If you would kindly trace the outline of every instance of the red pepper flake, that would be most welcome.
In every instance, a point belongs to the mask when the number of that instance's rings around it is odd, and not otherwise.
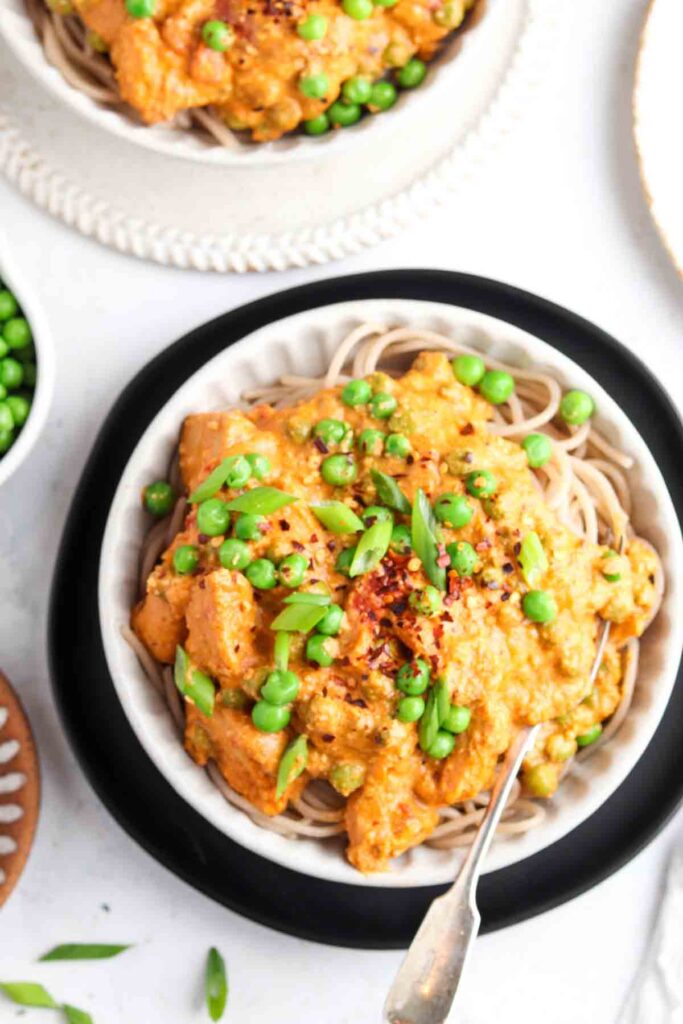
[[[359,698],[352,698],[348,693],[345,697],[345,701],[350,705],[364,709],[367,709],[367,703],[363,699]]]
[[[329,448],[321,438],[317,437],[314,442],[314,446],[323,454],[327,454],[329,452]]]
[[[509,600],[511,596],[511,592],[505,591],[501,596],[501,602],[505,602]]]
[[[388,618],[384,617],[379,620],[379,625],[385,628],[391,628],[393,622]]]
[[[318,541],[318,537],[315,533],[310,536],[310,543],[317,543]]]
[[[435,563],[442,568],[447,568],[450,564],[450,558],[443,543],[438,543],[437,548],[439,553]]]
[[[460,430],[460,434],[464,436],[468,436],[474,433],[474,426],[470,423],[466,423]]]
[[[290,529],[290,525],[287,520],[283,519],[279,520],[279,525],[282,531],[287,533]]]
[[[199,543],[204,544],[208,542],[209,540],[209,536],[205,534],[201,533],[199,534],[198,535],[198,539]]]
[[[513,549],[513,553],[517,556],[520,554],[521,550],[521,543],[517,542],[514,546]]]
[[[199,588],[201,589],[205,589],[206,584],[205,579],[204,577],[203,577],[199,579],[198,584]]]
[[[414,464],[415,460],[414,455],[410,454],[406,457],[406,461],[407,465],[411,466]]]
[[[292,542],[292,546],[295,550],[300,552],[304,550],[304,546],[300,542],[296,540]]]
[[[486,539],[479,542],[475,545],[475,550],[478,552],[482,552],[487,550],[491,548],[491,542]]]
[[[503,564],[502,569],[503,573],[507,575],[511,574],[514,570],[514,566],[511,562],[507,562]]]
[[[327,542],[327,549],[333,554],[336,548],[336,544],[335,541],[331,540]]]
[[[474,461],[474,457],[472,452],[466,452],[463,457],[463,461],[468,464],[470,464]]]
[[[329,743],[334,741],[335,737],[333,734],[325,733],[321,736],[322,741],[326,743]]]

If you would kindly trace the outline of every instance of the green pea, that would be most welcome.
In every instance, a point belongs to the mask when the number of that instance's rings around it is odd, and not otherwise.
[[[397,398],[388,392],[376,392],[373,396],[370,402],[370,409],[371,413],[375,418],[384,419],[390,418],[396,410],[398,406]]]
[[[430,678],[430,667],[424,659],[417,657],[413,662],[405,663],[398,672],[396,678],[396,687],[408,696],[418,696],[425,692],[429,684]]]
[[[405,435],[398,433],[393,433],[386,436],[385,447],[385,454],[391,456],[401,458],[405,458],[411,453],[411,444],[409,440]]]
[[[471,712],[468,707],[456,705],[451,705],[445,718],[442,724],[443,728],[449,732],[455,734],[459,734],[465,731],[469,726],[471,719]]]
[[[4,454],[11,446],[14,440],[14,430],[6,430],[4,431],[0,431],[0,454]]]
[[[395,104],[397,97],[397,92],[395,87],[392,83],[384,81],[380,81],[373,84],[370,100],[368,106],[372,109],[383,112],[389,109]]]
[[[347,425],[342,421],[336,419],[326,418],[318,422],[313,429],[313,436],[321,439],[326,446],[331,446],[340,443],[345,437],[347,430]]]
[[[266,523],[265,517],[261,515],[246,513],[242,513],[238,518],[235,524],[235,536],[242,541],[247,541],[260,539],[262,535],[262,525]]]
[[[0,290],[0,322],[7,321],[16,316],[18,309],[18,304],[13,294],[7,288]]]
[[[294,588],[299,586],[303,583],[309,563],[307,558],[300,554],[294,553],[284,558],[280,563],[278,569],[278,576],[281,584],[289,588]]]
[[[480,393],[484,398],[492,404],[497,405],[502,404],[509,400],[515,389],[515,385],[513,377],[505,371],[491,370],[486,372],[479,386]]]
[[[252,561],[245,571],[245,575],[254,588],[259,589],[273,589],[277,584],[277,575],[276,568],[273,562],[268,559],[261,558]]]
[[[329,648],[330,638],[318,633],[309,637],[306,644],[306,656],[308,660],[315,662],[322,667],[327,667],[331,665],[334,659],[328,648]]]
[[[251,555],[249,547],[242,540],[229,538],[222,543],[218,551],[219,560],[222,566],[227,569],[242,570],[246,569],[251,560]]]
[[[367,528],[375,524],[373,523],[384,521],[393,521],[393,514],[391,510],[382,506],[373,505],[364,510],[361,517]]]
[[[485,362],[479,356],[467,354],[462,354],[454,359],[451,364],[456,379],[461,383],[467,386],[474,387],[481,382],[486,372]]]
[[[397,716],[400,721],[407,723],[415,722],[421,718],[425,710],[425,702],[423,698],[419,696],[408,696],[400,699],[397,706]]]
[[[466,488],[471,495],[478,498],[491,496],[495,491],[497,486],[497,482],[493,474],[487,470],[476,470],[469,473],[465,479]]]
[[[30,327],[27,321],[22,317],[17,317],[8,320],[5,324],[2,333],[3,339],[10,349],[20,350],[26,348],[32,341],[32,335]]]
[[[426,76],[427,72],[426,64],[421,60],[417,58],[412,58],[401,68],[396,77],[399,85],[403,88],[415,88],[421,84]]]
[[[318,74],[303,76],[299,81],[299,89],[302,94],[308,98],[313,99],[324,99],[330,87],[328,76],[323,72]]]
[[[169,514],[173,507],[176,497],[174,490],[166,481],[159,480],[147,486],[143,493],[143,497],[144,503],[148,511],[161,518]]]
[[[446,525],[456,529],[460,529],[469,524],[474,513],[474,509],[465,496],[448,492],[442,495],[437,499],[434,505],[434,512],[437,519]]]
[[[340,574],[348,576],[349,574],[349,570],[354,558],[356,550],[356,546],[343,549],[338,556],[335,563],[335,570]]]
[[[211,498],[197,505],[197,527],[200,533],[209,536],[216,536],[226,533],[230,522],[230,511],[226,503],[217,498]]]
[[[433,758],[440,760],[444,759],[452,753],[455,745],[455,738],[450,732],[440,729],[427,750],[427,754]]]
[[[526,436],[522,442],[522,446],[526,453],[529,465],[533,468],[539,468],[545,465],[551,459],[553,447],[551,439],[545,434],[537,433],[533,433]]]
[[[303,121],[303,129],[306,134],[313,136],[318,136],[326,133],[330,127],[328,116],[323,112],[313,118]]]
[[[461,0],[448,0],[433,15],[434,22],[441,27],[452,29],[457,27],[462,23],[464,10]]]
[[[329,779],[332,786],[343,796],[347,796],[356,790],[363,784],[365,777],[365,767],[361,765],[349,763],[336,765],[330,770]]]
[[[524,613],[527,618],[536,623],[545,624],[552,622],[556,618],[557,612],[557,606],[555,600],[552,595],[542,590],[531,590],[522,598],[522,608]]]
[[[156,9],[156,0],[125,0],[125,6],[128,13],[131,17],[138,19],[152,17]]]
[[[403,524],[399,524],[394,526],[391,537],[390,548],[394,553],[401,555],[406,555],[410,553],[412,549],[411,531],[409,527]]]
[[[536,797],[546,798],[552,795],[557,787],[558,778],[556,770],[549,764],[539,764],[524,772],[523,776],[523,780],[526,786],[532,795]]]
[[[261,699],[273,705],[285,705],[296,699],[300,686],[299,680],[295,673],[288,670],[275,670],[269,674],[260,692]]]
[[[21,427],[26,421],[30,412],[31,404],[28,399],[20,395],[10,395],[5,401],[11,412],[15,427]]]
[[[314,41],[322,39],[326,35],[328,22],[326,18],[319,14],[311,14],[303,21],[298,24],[297,29],[297,34],[303,39],[307,41]]]
[[[409,597],[409,605],[419,614],[429,617],[437,615],[443,609],[443,603],[441,594],[437,588],[431,585],[427,585],[423,590],[418,590],[412,591]]]
[[[380,455],[384,447],[385,434],[381,431],[371,428],[365,428],[359,435],[357,441],[359,449],[366,454]]]
[[[175,549],[173,556],[173,565],[176,572],[181,575],[187,575],[194,572],[199,562],[199,551],[197,547],[193,545],[188,544],[182,545]]]
[[[24,366],[23,379],[23,384],[29,388],[35,388],[37,377],[37,372],[35,364],[29,363]]]
[[[342,0],[342,9],[347,15],[355,20],[365,20],[371,16],[373,12],[373,5],[372,0]]]
[[[316,626],[317,632],[325,636],[336,636],[339,632],[342,622],[344,613],[341,607],[333,604],[327,608],[324,617],[320,620]]]
[[[359,121],[362,113],[361,107],[357,104],[351,104],[339,101],[335,101],[328,109],[327,114],[331,124],[338,127],[347,127],[351,126]]]
[[[328,483],[334,486],[343,486],[351,484],[356,480],[358,472],[358,468],[352,456],[348,454],[339,454],[328,456],[323,462],[321,468],[321,473],[324,480]]]
[[[341,398],[344,404],[352,407],[369,403],[372,396],[372,389],[370,384],[366,381],[362,379],[355,379],[348,382],[343,388],[341,394]]]
[[[24,379],[24,367],[15,358],[7,357],[0,360],[0,383],[4,385],[8,390],[15,390],[20,387]]]
[[[220,52],[224,52],[230,49],[233,45],[235,41],[236,35],[234,30],[231,26],[220,20],[209,20],[203,25],[202,32],[202,38],[205,44],[213,50]]]
[[[595,404],[592,398],[585,392],[578,390],[571,390],[564,395],[560,404],[560,414],[563,420],[568,424],[576,426],[581,425],[589,419],[595,412]]]
[[[474,547],[469,543],[464,541],[460,541],[449,544],[446,549],[450,557],[452,567],[460,577],[467,577],[471,576],[477,563],[478,557]]]
[[[267,456],[260,453],[251,453],[246,455],[247,462],[249,463],[251,474],[254,478],[260,481],[264,480],[271,473],[271,463]]]
[[[229,457],[225,461],[225,468],[226,472],[225,481],[225,485],[229,488],[238,488],[242,487],[247,483],[251,476],[251,466],[247,458],[241,455]]]
[[[603,570],[602,576],[609,582],[616,582],[620,581],[622,577],[620,572],[608,572]],[[602,557],[605,559],[611,559],[619,557],[617,552],[610,549]]]
[[[347,80],[342,87],[342,95],[345,101],[351,104],[364,104],[368,102],[371,94],[372,84],[370,80],[362,76],[357,75]]]
[[[252,709],[251,716],[254,726],[262,732],[273,733],[284,730],[289,724],[291,717],[291,713],[286,707],[273,705],[262,699],[256,703]]]
[[[602,724],[596,723],[584,733],[576,737],[576,742],[579,747],[585,747],[590,745],[596,741],[600,736],[603,730]]]

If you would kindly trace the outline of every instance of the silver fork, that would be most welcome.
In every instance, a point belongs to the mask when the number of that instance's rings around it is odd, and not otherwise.
[[[384,1006],[384,1020],[390,1024],[444,1024],[447,1018],[462,979],[468,958],[479,929],[481,919],[476,902],[476,888],[485,857],[523,759],[534,744],[540,725],[521,729],[508,750],[502,769],[497,777],[483,818],[454,883],[448,891],[433,902],[416,934],[391,988]],[[602,660],[611,624],[604,621],[589,679],[592,688]]]

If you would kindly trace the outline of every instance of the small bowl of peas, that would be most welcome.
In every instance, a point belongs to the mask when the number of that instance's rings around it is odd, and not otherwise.
[[[35,302],[30,289],[10,264],[4,239],[0,236],[0,484],[6,481],[26,457],[33,446],[45,423],[51,399],[54,374],[52,341],[44,315]]]

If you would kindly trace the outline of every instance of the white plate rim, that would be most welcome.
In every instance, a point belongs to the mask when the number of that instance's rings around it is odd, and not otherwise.
[[[219,830],[250,850],[291,869],[328,880],[363,886],[416,887],[442,883],[452,879],[459,857],[425,849],[407,855],[393,872],[367,878],[352,869],[340,856],[320,856],[321,845],[288,841],[256,827],[240,812],[228,807],[203,772],[191,763],[175,738],[160,751],[157,720],[163,713],[161,702],[145,681],[133,654],[119,635],[126,604],[117,617],[109,615],[112,595],[122,585],[120,555],[131,519],[142,515],[139,511],[140,468],[171,423],[177,429],[183,416],[197,407],[194,395],[202,390],[216,392],[215,382],[229,364],[242,362],[248,345],[251,359],[256,360],[260,349],[270,349],[273,356],[273,335],[285,333],[292,344],[312,319],[320,329],[372,316],[372,310],[391,309],[392,320],[414,323],[432,317],[473,331],[484,338],[497,334],[497,340],[533,353],[533,362],[548,365],[566,383],[590,389],[598,401],[598,421],[608,433],[624,433],[630,450],[637,453],[638,469],[655,494],[660,534],[667,539],[667,610],[679,600],[683,575],[683,541],[673,505],[656,463],[637,431],[604,389],[573,361],[529,333],[488,315],[445,304],[412,300],[360,300],[306,311],[264,326],[207,362],[179,388],[154,418],[131,454],[114,496],[103,539],[99,571],[98,602],[106,659],[123,709],[146,752],[178,793]],[[676,677],[683,640],[683,621],[672,621],[660,660],[660,681],[654,694],[648,694],[646,707],[638,712],[645,724],[637,735],[630,734],[626,753],[610,744],[572,774],[571,785],[583,789],[590,779],[592,788],[572,814],[552,810],[546,823],[523,838],[496,844],[489,855],[487,870],[496,870],[531,855],[561,838],[596,811],[627,776],[647,746],[664,711]],[[156,451],[156,472],[162,472],[170,453]],[[143,705],[138,706],[132,698],[130,680],[136,678]],[[594,766],[600,762],[603,782],[596,776]],[[431,859],[425,867],[424,853]]]

